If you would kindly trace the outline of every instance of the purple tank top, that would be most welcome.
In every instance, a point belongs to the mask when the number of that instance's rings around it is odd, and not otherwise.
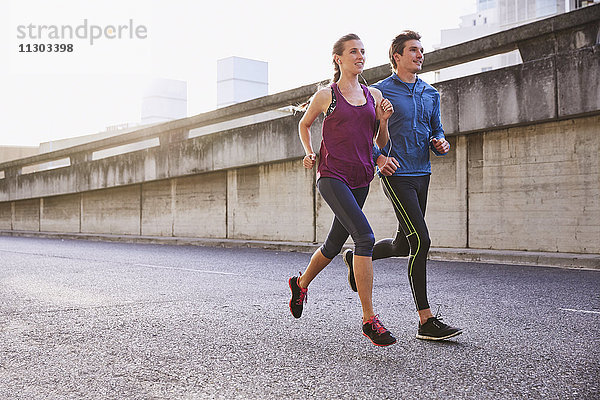
[[[336,178],[344,182],[352,189],[368,186],[374,176],[374,168],[372,159],[376,117],[374,100],[366,86],[361,85],[367,101],[362,106],[355,106],[348,103],[339,90],[338,85],[333,82],[332,86],[336,96],[337,103],[333,112],[326,117],[322,125],[323,139],[321,143],[317,178],[324,177]]]

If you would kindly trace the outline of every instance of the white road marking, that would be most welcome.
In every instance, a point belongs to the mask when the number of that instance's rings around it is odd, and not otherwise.
[[[140,264],[139,263],[134,265],[143,267],[163,269],[176,270],[193,272],[213,274],[224,275],[237,275],[239,276],[240,274],[226,272],[218,271],[202,270],[186,268],[174,267],[162,266],[158,265],[146,264]]]
[[[581,310],[565,308],[558,308],[561,310],[574,312],[587,313],[596,314],[600,314],[600,312],[598,311]]]

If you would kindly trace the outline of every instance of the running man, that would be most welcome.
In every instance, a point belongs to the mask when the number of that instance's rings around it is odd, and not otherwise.
[[[424,219],[431,171],[429,155],[430,150],[439,156],[447,154],[450,146],[445,138],[440,117],[440,96],[436,89],[423,81],[416,75],[422,68],[424,56],[419,34],[412,31],[403,31],[393,41],[388,52],[393,72],[391,76],[373,85],[382,92],[383,97],[391,101],[394,111],[388,122],[390,141],[381,151],[374,149],[374,155],[385,194],[392,204],[399,225],[395,238],[379,240],[374,246],[373,260],[384,258],[410,255],[408,262],[408,278],[419,318],[417,338],[428,340],[444,340],[462,333],[461,329],[449,326],[433,315],[427,297],[426,264],[430,243],[429,233]],[[352,290],[356,291],[353,267],[353,250],[346,250],[342,256],[349,270],[348,278]]]

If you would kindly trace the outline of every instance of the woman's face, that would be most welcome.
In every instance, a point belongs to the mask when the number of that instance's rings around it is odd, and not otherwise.
[[[365,50],[362,41],[358,40],[351,40],[344,43],[344,50],[341,56],[336,56],[338,60],[338,64],[341,70],[349,72],[354,74],[358,74],[362,72],[364,68],[365,56]]]

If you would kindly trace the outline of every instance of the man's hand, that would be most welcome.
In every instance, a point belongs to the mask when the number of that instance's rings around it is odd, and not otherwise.
[[[450,146],[448,142],[445,138],[437,139],[432,137],[431,142],[432,144],[437,151],[442,154],[446,154],[449,150]]]
[[[384,176],[391,176],[395,172],[399,165],[399,162],[393,157],[386,157],[385,155],[381,155],[377,158],[376,162],[379,169]]]

